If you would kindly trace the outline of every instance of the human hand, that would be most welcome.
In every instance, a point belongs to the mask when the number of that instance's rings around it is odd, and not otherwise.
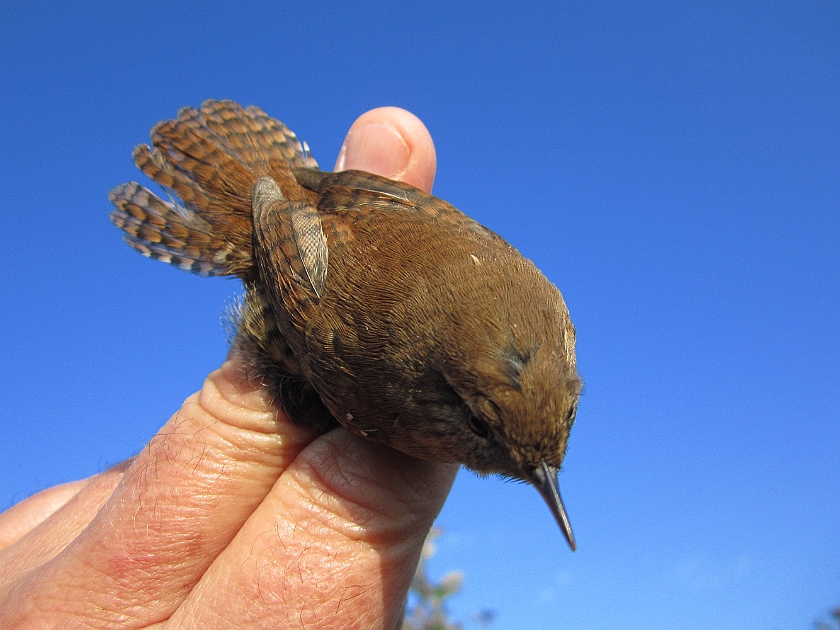
[[[96,476],[44,490],[0,514],[0,628],[28,627],[236,628],[393,628],[399,623],[407,591],[427,532],[449,491],[458,467],[417,460],[339,429],[319,437],[270,406],[258,382],[248,379],[242,362],[234,351],[136,457]],[[336,169],[361,169],[404,181],[430,192],[436,157],[428,131],[414,116],[394,107],[370,111],[354,122],[338,158]]]

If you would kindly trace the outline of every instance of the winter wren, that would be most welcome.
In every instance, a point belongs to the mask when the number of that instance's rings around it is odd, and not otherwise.
[[[111,191],[112,221],[126,232],[127,243],[144,255],[203,276],[237,275],[247,288],[237,319],[237,344],[259,373],[276,403],[296,419],[327,431],[338,423],[364,437],[384,443],[415,457],[444,462],[459,462],[479,473],[497,473],[533,483],[545,499],[573,550],[576,545],[556,482],[577,408],[582,382],[576,371],[574,328],[559,290],[510,244],[444,201],[405,184],[361,171],[322,172],[293,132],[255,106],[244,108],[232,101],[207,101],[199,108],[182,108],[176,120],[161,122],[151,131],[152,148],[142,144],[134,150],[135,165],[182,203],[166,202],[136,182],[122,185]]]

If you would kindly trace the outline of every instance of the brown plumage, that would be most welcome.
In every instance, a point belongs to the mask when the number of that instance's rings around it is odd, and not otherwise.
[[[511,245],[449,204],[408,185],[360,171],[323,172],[289,128],[254,107],[243,108],[232,101],[206,101],[200,109],[182,108],[177,119],[160,123],[151,131],[153,149],[143,144],[133,152],[136,166],[182,202],[165,202],[137,183],[124,184],[111,191],[112,221],[126,232],[126,241],[140,253],[201,275],[236,275],[247,287],[235,341],[259,372],[275,401],[295,418],[326,431],[339,422],[356,433],[421,458],[444,462],[459,462],[480,473],[497,473],[533,483],[545,498],[573,549],[574,542],[555,479],[562,462],[582,386],[575,365],[575,332],[559,290]]]

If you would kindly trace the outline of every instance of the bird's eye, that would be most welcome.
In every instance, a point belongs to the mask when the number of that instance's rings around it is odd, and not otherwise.
[[[489,429],[486,423],[478,418],[472,411],[471,409],[467,408],[467,421],[470,428],[479,438],[485,439],[489,437],[490,433]]]

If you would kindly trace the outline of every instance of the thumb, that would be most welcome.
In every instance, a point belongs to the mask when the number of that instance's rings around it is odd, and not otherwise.
[[[434,145],[430,134],[422,122],[408,111],[395,107],[383,107],[369,111],[358,118],[351,127],[344,141],[335,166],[336,171],[353,169],[366,171],[410,184],[427,192],[431,192],[436,168],[436,157]]]

